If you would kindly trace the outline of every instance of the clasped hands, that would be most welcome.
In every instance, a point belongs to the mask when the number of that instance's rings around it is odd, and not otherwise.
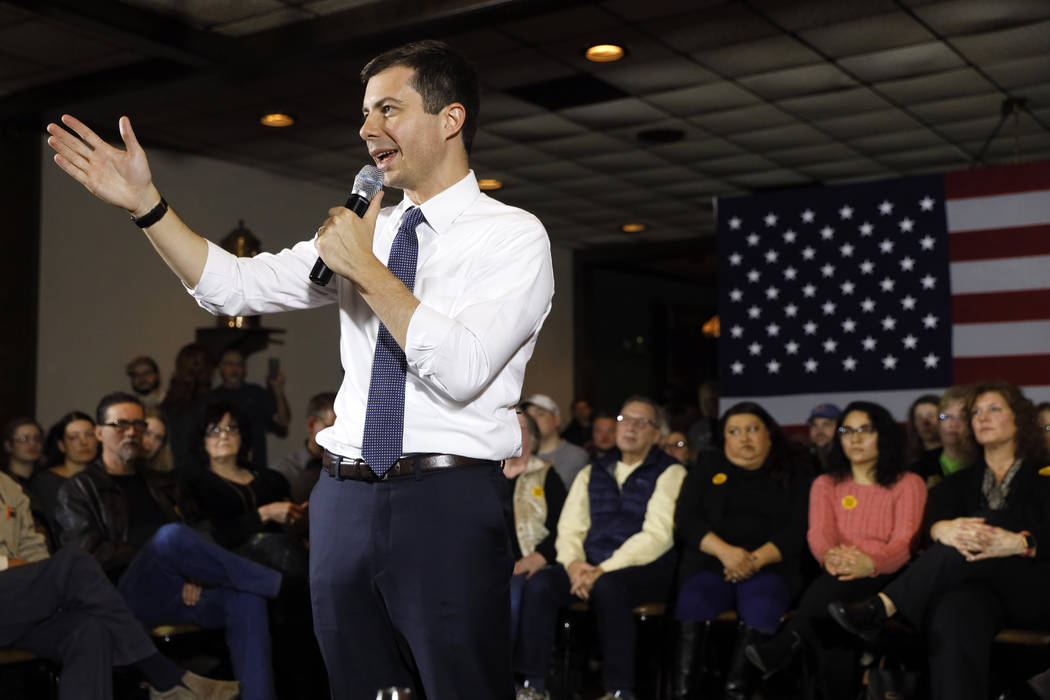
[[[935,540],[958,550],[970,562],[986,559],[1022,554],[1026,548],[1023,535],[995,526],[987,524],[983,517],[962,517],[956,519],[938,522],[931,530],[931,534]]]
[[[742,548],[729,545],[718,557],[724,568],[724,576],[726,581],[735,583],[746,580],[758,572],[762,568],[762,563],[756,553]]]
[[[872,576],[877,570],[871,557],[857,547],[850,545],[836,545],[825,552],[823,559],[824,568],[830,574],[842,581],[849,581]]]
[[[570,593],[584,600],[588,600],[591,591],[597,578],[601,576],[604,572],[599,566],[595,566],[581,560],[577,560],[570,563],[567,569],[567,573],[570,581]]]

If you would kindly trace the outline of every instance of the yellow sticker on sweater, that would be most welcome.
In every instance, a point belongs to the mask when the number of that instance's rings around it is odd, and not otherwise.
[[[841,502],[843,507],[848,510],[854,509],[858,505],[858,501],[855,496],[851,495],[846,495]]]
[[[537,486],[532,489],[532,495],[537,498],[541,498],[545,496],[545,492],[542,486]]]
[[[1048,465],[1041,468],[1038,472],[1039,474],[1043,476],[1050,476],[1050,465]]]
[[[724,484],[727,480],[727,474],[719,472],[713,476],[712,481],[713,484],[718,485]]]

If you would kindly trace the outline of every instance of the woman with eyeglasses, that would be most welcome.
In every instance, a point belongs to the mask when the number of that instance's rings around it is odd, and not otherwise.
[[[920,527],[927,493],[922,477],[904,470],[901,429],[886,409],[874,403],[858,401],[850,403],[839,417],[827,471],[813,482],[809,497],[809,526],[807,538],[811,553],[821,565],[822,573],[807,587],[793,616],[777,636],[768,642],[746,648],[748,659],[767,676],[787,667],[797,653],[805,649],[816,658],[816,681],[823,699],[832,700],[857,696],[858,645],[829,619],[826,606],[833,600],[859,600],[883,588],[909,559]]]
[[[932,698],[936,700],[985,700],[989,695],[990,646],[995,634],[1005,626],[1046,629],[1050,625],[1050,545],[1050,473],[1033,405],[1014,384],[993,381],[973,387],[967,401],[968,421],[981,452],[974,465],[945,479],[943,483],[931,491],[927,517],[932,545],[894,580],[873,596],[856,603],[833,602],[828,611],[843,628],[868,640],[876,638],[886,619],[899,613],[908,623],[927,632]]]
[[[725,686],[725,698],[750,698],[756,674],[743,655],[745,645],[761,640],[776,631],[791,601],[793,585],[797,584],[800,557],[805,530],[809,475],[789,461],[785,439],[775,420],[760,406],[750,401],[734,405],[722,416],[720,427],[723,449],[710,460],[701,459],[683,482],[675,513],[675,534],[680,553],[679,590],[675,614],[680,626],[673,685],[675,699],[690,697],[697,682],[694,672],[703,624],[727,609],[735,609],[741,620]]]
[[[26,490],[36,470],[40,465],[43,452],[43,430],[34,419],[26,417],[21,417],[8,422],[3,429],[3,440],[6,459],[2,469]]]

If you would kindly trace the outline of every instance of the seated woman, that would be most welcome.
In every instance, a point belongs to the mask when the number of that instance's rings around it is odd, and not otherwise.
[[[33,418],[22,417],[11,420],[4,426],[3,435],[5,458],[2,469],[25,490],[40,465],[43,452],[43,430]]]
[[[1038,426],[1042,434],[1046,451],[1050,455],[1050,402],[1042,402],[1037,406],[1038,418]]]
[[[698,637],[702,624],[728,609],[736,609],[741,620],[725,687],[726,698],[750,698],[755,672],[743,655],[745,646],[775,632],[791,601],[805,532],[809,477],[789,461],[784,437],[775,420],[761,407],[751,401],[736,404],[723,415],[719,431],[725,447],[712,459],[701,459],[683,482],[675,513],[675,534],[681,555],[679,573],[680,586],[675,614],[681,625],[674,679],[674,698],[686,698],[693,691]]]
[[[505,461],[503,475],[510,481],[511,521],[507,527],[516,534],[511,540],[515,562],[510,586],[511,602],[511,638],[516,641],[521,600],[525,580],[555,560],[555,543],[558,521],[567,493],[566,488],[552,463],[535,457],[539,446],[539,429],[534,418],[523,412],[518,412],[518,418],[522,434],[522,455]]]
[[[144,415],[147,426],[142,438],[142,445],[147,468],[153,471],[166,472],[172,471],[174,467],[172,454],[167,437],[167,421],[163,411],[159,406],[145,408]]]
[[[98,451],[98,442],[95,432],[95,422],[88,414],[78,411],[72,411],[61,418],[48,432],[46,443],[48,469],[37,472],[30,483],[30,494],[34,511],[39,521],[47,527],[51,542],[56,545],[60,540],[60,531],[57,518],[58,490],[68,479],[84,470],[95,457]]]
[[[840,416],[836,427],[838,436],[829,455],[828,472],[815,480],[810,490],[808,542],[812,553],[824,571],[805,591],[795,613],[785,627],[771,642],[747,647],[746,653],[750,661],[767,675],[786,667],[795,653],[804,647],[816,655],[816,678],[823,698],[830,700],[857,696],[857,645],[828,618],[827,604],[834,600],[860,600],[883,588],[910,558],[913,545],[920,528],[927,491],[922,477],[903,469],[902,431],[887,410],[876,404],[860,401],[849,404]]]
[[[1050,545],[1050,474],[1033,404],[1012,383],[996,382],[976,385],[967,401],[968,420],[981,453],[972,467],[952,475],[929,493],[928,520],[934,523],[928,532],[934,544],[876,596],[854,603],[839,601],[829,604],[829,614],[847,630],[866,639],[874,639],[887,618],[899,613],[909,622],[927,633],[933,700],[985,700],[989,695],[990,645],[996,633],[1005,626],[1050,628]]]

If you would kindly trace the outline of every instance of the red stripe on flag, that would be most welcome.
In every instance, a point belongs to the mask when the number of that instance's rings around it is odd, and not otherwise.
[[[1003,258],[1050,254],[1050,224],[952,233],[949,237],[949,257],[952,262],[985,259]]]
[[[962,294],[957,294],[952,296],[952,309],[953,323],[958,324],[1043,320],[1050,319],[1050,289],[1038,289],[1034,290]]]
[[[998,166],[947,173],[945,177],[945,191],[947,199],[954,199],[1002,194],[1012,194],[1037,190],[1050,189],[1050,161],[1042,161],[1027,164]]]
[[[966,384],[990,380],[1005,380],[1020,385],[1044,385],[1050,383],[1050,356],[1044,354],[1034,355],[998,356],[955,358],[953,362],[953,380],[955,384]]]

